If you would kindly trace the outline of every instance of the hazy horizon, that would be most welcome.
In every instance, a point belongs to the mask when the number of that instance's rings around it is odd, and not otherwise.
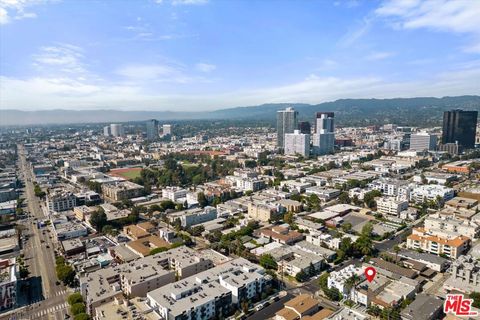
[[[1,45],[0,54],[0,110],[44,110],[61,109],[196,112],[273,103],[302,103],[315,104],[345,98],[385,98],[436,97],[480,94],[480,26],[476,18],[480,15],[480,1],[310,1],[301,3],[286,1],[151,0],[111,2],[97,1],[31,1],[10,0],[0,2]]]

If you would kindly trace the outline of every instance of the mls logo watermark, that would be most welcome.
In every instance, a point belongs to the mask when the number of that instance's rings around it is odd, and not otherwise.
[[[444,306],[444,314],[452,313],[457,316],[477,316],[479,312],[471,311],[472,307],[473,299],[466,299],[463,294],[448,294],[445,301]]]

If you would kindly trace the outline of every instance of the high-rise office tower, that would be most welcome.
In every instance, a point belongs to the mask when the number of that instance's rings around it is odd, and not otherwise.
[[[326,130],[326,132],[334,132],[334,112],[318,112],[316,113],[315,122],[315,132],[320,132],[320,130]]]
[[[109,136],[111,135],[111,128],[108,124],[107,126],[103,127],[103,135],[108,137]]]
[[[289,133],[293,133],[296,128],[297,128],[298,122],[297,120],[298,112],[291,108],[286,108],[285,110],[281,110],[277,111],[277,145],[279,148],[284,149],[285,134]]]
[[[147,140],[153,140],[157,139],[159,135],[158,132],[158,121],[154,119],[153,119],[146,121],[146,136]]]
[[[435,135],[430,134],[426,132],[421,132],[416,134],[412,134],[410,138],[410,150],[422,151],[429,150],[436,150],[437,140],[437,136]]]
[[[124,132],[123,125],[121,124],[111,124],[110,127],[110,134],[114,137],[120,137],[124,136]]]
[[[316,122],[315,133],[312,138],[313,149],[313,153],[317,155],[322,155],[329,154],[334,152],[335,139],[335,135],[334,130],[335,130],[334,121],[334,112],[316,112]]]
[[[172,125],[168,124],[164,124],[163,127],[162,134],[163,136],[167,135],[171,135],[172,133]]]
[[[306,121],[302,121],[298,123],[298,131],[299,129],[302,134],[309,134],[311,133],[311,129],[310,122]]]
[[[458,110],[445,111],[443,119],[442,144],[453,143],[457,142],[460,147],[466,149],[474,148],[475,144],[476,128],[478,113],[477,111],[465,111],[456,109]]]
[[[285,134],[285,146],[284,153],[287,155],[292,155],[299,154],[305,157],[309,157],[310,153],[310,134],[304,134],[299,131],[301,130],[294,130],[294,133],[289,133]]]

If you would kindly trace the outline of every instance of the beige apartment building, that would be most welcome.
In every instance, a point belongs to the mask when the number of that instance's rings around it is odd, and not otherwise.
[[[143,195],[144,190],[142,186],[129,181],[117,181],[112,183],[106,183],[102,185],[102,192],[105,197],[110,199],[114,201],[119,201],[139,197]]]

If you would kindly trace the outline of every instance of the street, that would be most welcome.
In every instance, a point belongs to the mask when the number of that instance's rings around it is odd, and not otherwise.
[[[23,300],[25,305],[19,305],[20,308],[0,316],[0,320],[7,319],[64,319],[67,312],[66,298],[69,292],[65,286],[56,284],[57,278],[55,268],[55,259],[54,252],[55,244],[49,232],[42,232],[36,225],[37,220],[46,218],[40,204],[40,200],[35,196],[34,189],[34,176],[27,162],[24,147],[19,144],[19,166],[24,178],[25,188],[24,197],[28,206],[28,210],[33,217],[29,217],[26,222],[24,234],[28,234],[29,238],[23,249],[25,263],[29,267],[30,275],[30,295],[19,297],[18,300]]]

